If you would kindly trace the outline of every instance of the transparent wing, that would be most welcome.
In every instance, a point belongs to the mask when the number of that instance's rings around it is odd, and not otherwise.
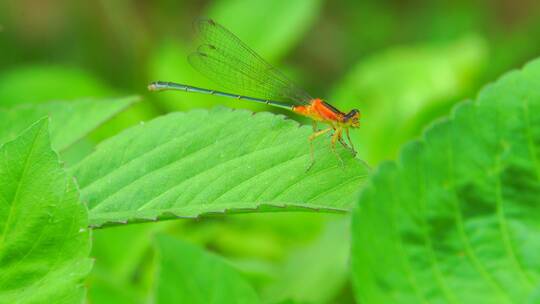
[[[232,33],[212,20],[204,19],[197,21],[196,26],[200,36],[201,43],[196,52],[189,55],[188,60],[194,68],[213,81],[234,93],[249,96],[278,101],[287,101],[293,104],[308,104],[312,98],[304,91],[296,86],[282,73],[268,63],[246,45]]]

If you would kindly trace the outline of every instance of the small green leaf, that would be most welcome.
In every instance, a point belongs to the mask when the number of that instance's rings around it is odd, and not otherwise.
[[[169,236],[162,235],[157,237],[158,257],[158,262],[155,287],[156,303],[191,303],[195,304],[222,303],[244,303],[249,304],[260,303],[255,291],[236,269],[230,265],[223,258],[204,251],[194,246]]]
[[[265,287],[261,296],[267,303],[275,303],[288,299],[297,301],[301,303],[332,303],[332,299],[342,290],[349,276],[348,263],[350,249],[349,218],[342,217],[338,220],[329,221],[326,228],[320,236],[308,245],[293,251],[283,267],[279,272],[274,282]]]
[[[91,268],[91,260],[87,258],[90,250],[90,240],[87,225],[88,221],[86,208],[79,202],[76,185],[60,166],[57,155],[51,150],[47,127],[47,120],[41,120],[34,125],[13,141],[6,143],[0,150],[0,303],[64,303],[81,302],[84,294],[82,281]]]
[[[23,103],[37,103],[46,102],[52,100],[66,100],[90,96],[95,97],[102,97],[114,95],[114,91],[94,77],[86,72],[81,70],[60,66],[32,65],[9,70],[0,74],[0,106],[11,106]]]
[[[100,229],[93,232],[92,237],[93,238],[91,256],[96,259],[93,268],[87,279],[88,291],[87,299],[91,303],[142,303],[149,284],[146,274],[152,271],[145,271],[146,258],[152,247],[152,241],[155,234],[174,223],[170,222],[150,223],[135,225],[128,225],[113,227],[109,229]],[[142,279],[133,280],[134,276]]]
[[[481,92],[476,102],[466,102],[457,108],[450,119],[430,127],[422,140],[406,145],[398,162],[383,164],[363,192],[353,218],[353,270],[357,299],[363,303],[527,303],[540,283],[540,150],[540,60],[535,60],[521,71],[510,73]]]
[[[276,210],[285,207],[289,210],[318,210],[345,211],[351,206],[368,171],[364,163],[352,157],[350,152],[339,145],[335,148],[343,162],[330,150],[330,139],[322,136],[315,141],[315,165],[306,172],[311,162],[310,157],[308,137],[312,132],[311,127],[299,127],[297,123],[269,113],[252,114],[246,111],[233,111],[223,108],[217,108],[211,111],[197,110],[186,113],[173,113],[129,129],[99,145],[96,151],[76,166],[73,172],[80,184],[83,201],[88,202],[91,226],[99,226],[105,223],[162,219],[178,217],[196,217],[200,215],[213,213]]]
[[[40,104],[26,104],[13,107],[6,109],[0,109],[0,143],[5,142],[12,139],[23,130],[37,120],[46,116],[50,115],[51,119],[51,140],[54,149],[61,151],[73,144],[113,116],[124,110],[139,99],[136,97],[128,97],[126,98],[94,100],[96,99],[86,99],[69,102],[52,102]]]

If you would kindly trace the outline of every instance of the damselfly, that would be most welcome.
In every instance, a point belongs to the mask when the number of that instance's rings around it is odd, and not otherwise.
[[[212,80],[235,93],[229,93],[221,91],[201,88],[183,84],[159,81],[151,83],[148,88],[152,91],[175,90],[208,94],[257,102],[289,110],[312,119],[313,133],[309,137],[311,157],[313,164],[313,140],[318,137],[331,131],[331,149],[341,159],[335,150],[336,143],[340,142],[344,147],[349,148],[355,155],[355,151],[350,137],[349,129],[359,127],[360,113],[356,108],[347,113],[342,112],[321,99],[312,97],[307,93],[295,85],[281,72],[268,63],[227,29],[212,20],[204,19],[197,21],[196,25],[201,39],[201,43],[195,52],[188,56],[188,60],[194,68]],[[317,122],[325,123],[330,126],[318,131]],[[343,139],[343,133],[345,133],[351,146],[347,145]]]

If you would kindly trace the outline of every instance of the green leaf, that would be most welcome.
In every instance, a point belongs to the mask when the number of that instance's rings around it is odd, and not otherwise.
[[[297,301],[301,303],[333,303],[332,299],[340,292],[348,278],[348,262],[350,248],[349,219],[341,217],[340,219],[328,222],[326,228],[321,235],[307,246],[294,250],[277,276],[275,282],[264,288],[263,299],[270,303],[274,303],[288,299]]]
[[[236,269],[230,265],[223,258],[204,251],[194,246],[169,236],[162,235],[157,237],[158,257],[158,262],[156,278],[156,303],[205,303],[260,303],[255,291]]]
[[[0,270],[0,303],[62,303],[81,302],[84,292],[82,281],[91,268],[91,260],[87,258],[90,250],[90,236],[87,227],[88,222],[86,208],[79,202],[76,185],[60,166],[57,155],[51,150],[47,127],[47,120],[40,120],[20,136],[0,148]]]
[[[335,148],[344,165],[330,149],[330,139],[321,137],[315,141],[315,165],[307,171],[311,162],[308,139],[312,127],[299,127],[297,123],[269,113],[252,114],[246,111],[233,111],[223,108],[217,108],[211,111],[197,110],[186,113],[173,113],[129,129],[99,145],[96,151],[76,166],[73,171],[81,187],[83,201],[88,202],[91,226],[98,226],[110,222],[119,222],[164,219],[179,217],[193,217],[213,213],[278,210],[284,207],[288,210],[309,210],[346,211],[351,205],[368,171],[364,163],[352,157],[350,152],[339,145]]]
[[[395,159],[399,147],[412,137],[418,135],[423,127],[438,115],[446,112],[453,102],[459,100],[468,90],[486,62],[488,53],[485,40],[475,35],[469,35],[450,43],[442,44],[427,44],[393,48],[363,60],[352,69],[335,92],[332,99],[341,109],[357,108],[361,110],[363,123],[359,131],[353,134],[353,140],[362,147],[360,155],[364,156],[368,162],[375,163],[385,159]]]
[[[115,115],[124,110],[139,99],[136,97],[126,97],[128,98],[110,99],[85,99],[69,102],[52,102],[40,104],[26,104],[13,107],[6,109],[0,109],[0,143],[5,142],[12,139],[23,130],[39,119],[50,114],[51,120],[51,139],[53,148],[61,151],[73,144],[103,123]]]
[[[361,303],[526,303],[540,282],[540,172],[540,61],[536,60],[521,71],[510,73],[481,92],[476,102],[467,102],[457,107],[450,119],[436,124],[429,129],[421,140],[407,145],[402,152],[398,162],[383,164],[363,192],[353,218],[353,269],[357,298]]]
[[[126,280],[135,275],[136,268],[147,250],[151,247],[151,241],[154,235],[165,228],[168,222],[158,224],[154,223],[149,223],[137,225],[131,225],[114,227],[110,229],[100,230],[96,230],[93,234],[92,256],[98,259],[95,267],[100,266],[121,280]]]
[[[37,65],[21,67],[1,73],[0,76],[0,106],[10,106],[22,103],[34,103],[43,102],[51,100],[65,100],[85,97],[89,96],[96,97],[102,97],[114,95],[114,91],[86,72],[81,70],[59,66],[44,66]]]
[[[89,298],[87,303],[112,304],[122,303],[125,304],[139,304],[146,303],[143,297],[133,292],[130,288],[120,284],[109,277],[105,275],[99,280],[94,277],[88,280],[89,282],[88,298]]]
[[[150,274],[154,271],[144,271],[144,266],[147,261],[147,255],[152,248],[152,242],[154,235],[174,223],[173,222],[151,223],[113,227],[109,229],[100,229],[93,232],[93,239],[91,255],[96,261],[92,270],[87,279],[89,288],[88,299],[90,303],[142,303],[147,290],[145,274]]]

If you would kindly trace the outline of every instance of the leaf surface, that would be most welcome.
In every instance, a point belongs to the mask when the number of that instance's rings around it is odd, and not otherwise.
[[[311,162],[308,139],[312,127],[299,127],[297,123],[269,113],[252,114],[246,111],[233,111],[223,108],[217,108],[211,111],[197,110],[186,113],[173,113],[129,129],[99,145],[96,151],[76,166],[73,171],[81,187],[83,200],[89,204],[91,225],[96,226],[111,222],[141,221],[182,217],[193,217],[213,213],[277,210],[286,206],[288,210],[312,210],[345,211],[351,206],[368,171],[365,164],[351,156],[349,151],[338,145],[335,149],[343,161],[343,165],[331,150],[328,137],[320,137],[315,142],[315,163],[311,169],[307,170]]]
[[[196,304],[221,303],[254,304],[260,302],[254,289],[233,266],[229,265],[224,259],[194,246],[169,236],[161,235],[157,237],[158,257],[158,262],[156,280],[156,303],[191,303]]]
[[[88,256],[90,248],[89,232],[87,228],[87,210],[78,200],[78,193],[75,183],[60,166],[57,155],[51,150],[46,120],[40,120],[16,139],[0,147],[0,303],[66,303],[81,302],[85,291],[81,282],[90,270],[92,264]]]
[[[13,69],[0,73],[0,106],[12,106],[24,103],[38,103],[47,102],[51,100],[68,100],[90,96],[95,97],[101,97],[112,96],[116,94],[114,90],[86,71],[75,68],[51,65],[29,65],[25,66],[19,66]]]
[[[263,289],[261,297],[268,303],[279,303],[288,299],[297,301],[301,303],[331,303],[343,288],[348,278],[349,272],[350,236],[348,232],[350,228],[350,219],[345,217],[338,218],[328,221],[320,236],[308,245],[292,251],[290,255],[276,276],[275,280]]]
[[[464,102],[454,111],[452,117],[429,128],[422,139],[408,144],[403,150],[398,162],[383,164],[363,192],[353,218],[353,268],[355,287],[358,300],[364,303],[529,303],[533,303],[532,294],[538,291],[540,279],[540,166],[540,62],[536,60],[520,71],[510,73],[481,92],[476,102]]]
[[[61,151],[67,148],[109,119],[113,116],[124,110],[139,99],[136,97],[126,97],[128,98],[108,99],[85,99],[69,102],[52,102],[37,104],[26,104],[4,109],[0,108],[0,143],[5,142],[12,139],[23,130],[28,127],[34,122],[46,116],[51,116],[50,128],[52,145],[54,149]]]

